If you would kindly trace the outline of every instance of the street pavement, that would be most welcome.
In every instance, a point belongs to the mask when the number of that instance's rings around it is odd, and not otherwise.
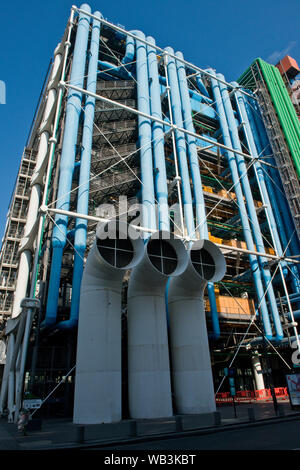
[[[246,451],[259,451],[300,450],[300,416],[299,419],[274,423],[270,422],[266,424],[236,429],[228,429],[215,433],[186,436],[180,436],[163,440],[159,439],[141,443],[118,445],[114,446],[114,451],[124,451],[153,450],[157,452],[182,450],[189,451]],[[111,452],[111,447],[104,446],[100,448]],[[90,450],[95,450],[96,448]]]
[[[230,449],[232,445],[234,449],[269,449],[274,445],[279,449],[281,444],[285,448],[300,448],[300,438],[297,440],[294,434],[300,436],[300,410],[293,410],[288,402],[281,402],[280,407],[280,413],[276,415],[272,403],[238,404],[234,410],[233,405],[223,405],[218,408],[221,420],[218,424],[213,415],[191,416],[182,416],[179,422],[172,418],[157,420],[126,420],[120,423],[84,426],[84,428],[73,424],[71,419],[54,419],[42,420],[40,429],[29,429],[28,434],[24,436],[17,428],[17,424],[8,423],[4,416],[0,420],[0,450],[50,450],[107,448],[114,449],[198,449]],[[249,415],[249,407],[252,410]]]

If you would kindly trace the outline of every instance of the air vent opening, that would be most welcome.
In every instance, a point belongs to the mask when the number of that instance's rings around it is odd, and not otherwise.
[[[120,268],[124,268],[132,262],[134,255],[134,249],[132,243],[130,239],[119,239],[120,234],[117,230],[116,234],[116,238],[97,239],[97,247],[100,254],[104,259],[109,264],[114,267]]]
[[[214,260],[210,253],[204,249],[199,250],[191,250],[191,260],[194,268],[200,276],[206,280],[212,279],[216,272],[216,268]]]
[[[149,259],[152,264],[157,270],[163,274],[168,275],[172,274],[176,270],[178,263],[178,258],[175,250],[169,242],[165,240],[161,239],[155,239],[149,241],[147,247],[147,251]]]

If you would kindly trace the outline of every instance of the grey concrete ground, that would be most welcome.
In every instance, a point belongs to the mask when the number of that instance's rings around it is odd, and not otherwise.
[[[104,455],[109,456],[113,452],[119,452],[123,455],[134,455],[134,452],[143,450],[145,458],[153,452],[164,455],[170,451],[180,455],[185,451],[185,454],[195,454],[200,457],[203,451],[214,451],[214,456],[216,451],[273,451],[272,456],[278,459],[278,456],[277,451],[300,451],[300,437],[299,433],[300,425],[300,418],[294,419],[273,422],[265,421],[259,425],[255,426],[232,429],[231,428],[215,433],[205,434],[201,433],[185,436],[179,435],[175,438],[169,435],[167,439],[158,439],[140,443],[134,443],[118,444],[113,448],[106,446],[101,446],[101,451],[106,453]],[[99,447],[87,449],[91,451],[99,449]],[[226,452],[223,457],[226,461]],[[294,452],[295,462],[297,457]],[[251,458],[251,453],[249,453],[249,458]],[[279,465],[279,460],[275,464]],[[290,461],[294,461],[293,457]]]
[[[0,450],[29,450],[83,448],[94,445],[117,447],[119,443],[131,442],[132,444],[153,441],[157,438],[166,439],[188,438],[199,431],[201,435],[237,429],[236,426],[246,427],[256,425],[263,425],[266,420],[276,423],[284,422],[288,419],[300,419],[300,410],[292,410],[288,402],[281,402],[280,407],[280,413],[276,416],[272,403],[241,404],[236,405],[236,418],[233,406],[225,405],[218,407],[220,422],[213,415],[189,416],[182,416],[177,419],[173,418],[158,420],[144,420],[134,421],[128,420],[120,423],[84,426],[84,428],[74,425],[71,420],[61,419],[43,420],[41,429],[29,430],[26,436],[22,435],[15,424],[9,424],[5,418],[0,418]]]

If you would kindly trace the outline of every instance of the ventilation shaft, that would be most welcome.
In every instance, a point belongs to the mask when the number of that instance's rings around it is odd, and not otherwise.
[[[226,270],[225,258],[218,247],[208,240],[198,240],[192,244],[189,253],[188,267],[182,275],[171,280],[168,291],[169,331],[174,400],[177,414],[193,414],[210,413],[216,411],[212,373],[205,314],[204,291],[208,281],[215,282],[222,279]]]
[[[96,424],[120,421],[122,417],[121,406],[121,308],[122,283],[125,271],[132,268],[139,263],[144,251],[144,243],[137,233],[133,236],[134,231],[130,228],[132,236],[127,236],[126,225],[117,227],[114,222],[102,226],[97,232],[96,240],[89,253],[83,275],[81,287],[79,312],[74,411],[74,423],[81,424]]]
[[[169,278],[179,276],[185,271],[188,261],[188,254],[182,241],[173,237],[169,232],[160,231],[152,235],[145,246],[144,255],[140,263],[132,271],[128,287],[128,380],[129,410],[131,418],[144,419],[169,417],[173,415],[167,324],[165,294],[166,284]]]

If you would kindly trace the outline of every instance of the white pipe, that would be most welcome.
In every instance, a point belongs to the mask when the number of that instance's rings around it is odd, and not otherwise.
[[[265,389],[264,379],[262,371],[262,368],[260,360],[258,353],[253,355],[251,359],[252,363],[252,368],[253,368],[255,384],[256,390],[261,390]]]
[[[101,239],[103,232],[107,233],[107,238],[114,244],[115,231],[115,224],[107,223],[97,230],[96,240],[89,253],[83,275],[81,287],[79,313],[76,370],[74,408],[74,424],[96,424],[120,421],[122,417],[121,401],[121,314],[122,282],[125,271],[135,266],[140,260],[143,255],[144,245],[141,237],[127,238],[126,227],[119,227],[119,242],[129,243],[133,251],[127,261],[122,259],[121,253],[110,250],[112,254],[111,259],[106,256],[110,249],[101,248]]]
[[[296,264],[300,263],[300,261],[296,261],[296,260],[289,257],[282,257],[265,253],[258,252],[236,247],[216,243],[215,245],[222,249],[228,251],[239,252],[247,254],[253,254],[257,256],[263,256],[263,257],[275,260],[284,260],[288,262],[292,262]],[[81,218],[92,221],[97,222],[106,222],[109,220],[95,216],[92,216],[85,214],[53,208],[48,206],[43,206],[40,210],[44,213],[50,212],[51,213],[60,213],[67,216],[77,218]],[[155,233],[155,230],[148,228],[140,226],[133,225],[129,225],[135,230],[142,231],[146,231],[150,233]],[[195,241],[198,239],[192,239],[186,236],[185,237],[177,236],[181,239],[187,241]]]
[[[30,272],[32,258],[33,244],[33,240],[28,248],[28,242],[37,218],[41,195],[43,179],[43,171],[45,168],[48,151],[49,130],[53,119],[54,108],[57,92],[56,88],[58,81],[58,71],[59,73],[62,57],[60,43],[54,53],[55,56],[47,88],[48,94],[42,122],[40,128],[41,133],[40,137],[35,170],[32,181],[33,185],[31,191],[23,238],[20,244],[19,250],[21,253],[20,257],[18,274],[15,291],[12,313],[12,317],[19,316],[21,301],[26,295],[27,288]],[[26,249],[22,248],[26,245]]]
[[[181,233],[183,237],[185,233],[183,211],[182,199],[181,190],[181,178],[179,175],[178,160],[176,144],[174,129],[172,127],[171,130],[172,144],[175,169],[175,177],[177,189],[180,217],[181,229]],[[173,114],[171,102],[170,88],[169,83],[167,64],[168,64],[168,57],[166,54],[164,57],[164,66],[166,81],[166,87],[168,103],[170,120],[171,125],[173,126]]]
[[[6,407],[7,399],[8,386],[9,374],[9,366],[11,362],[13,352],[14,348],[14,342],[13,333],[11,333],[9,339],[7,343],[6,354],[6,363],[4,369],[1,387],[0,402],[0,414],[2,415]]]
[[[172,416],[172,403],[166,310],[165,293],[166,283],[170,277],[180,276],[186,268],[188,260],[187,252],[181,240],[174,238],[170,239],[170,232],[159,231],[149,238],[142,261],[132,271],[128,285],[127,304],[128,340],[128,380],[129,410],[131,418],[142,419],[162,418]],[[164,263],[169,261],[172,265],[167,267]],[[172,256],[175,261],[171,261]]]
[[[9,423],[13,422],[14,402],[15,379],[15,375],[14,370],[10,370],[10,361],[9,365],[8,377],[8,381],[7,386],[8,386],[7,393],[7,401],[8,417],[8,421]],[[9,338],[9,346],[11,353],[10,360],[11,361],[14,352],[15,342],[15,335],[12,333]]]
[[[16,377],[15,390],[15,415],[14,417],[16,423],[19,416],[19,411],[22,406],[22,401],[24,381],[24,374],[25,366],[27,355],[27,350],[29,338],[32,322],[33,317],[36,309],[40,308],[40,304],[38,299],[23,299],[21,304],[24,314],[26,314],[24,327],[23,340],[21,345],[19,349],[19,354],[15,368]]]
[[[192,244],[189,254],[189,263],[185,272],[179,277],[172,279],[169,286],[168,295],[170,349],[172,368],[173,388],[176,410],[177,414],[197,414],[214,412],[216,409],[207,330],[203,294],[208,281],[215,282],[223,278],[226,270],[225,259],[220,250],[211,242],[207,240],[200,240]],[[211,267],[205,264],[211,263]]]
[[[223,249],[228,251],[237,252],[248,254],[253,254],[257,256],[263,256],[263,257],[275,260],[284,260],[288,262],[299,263],[294,260],[288,257],[282,256],[273,255],[265,253],[253,251],[254,250],[249,250],[241,248],[235,247],[230,246],[217,243],[216,242],[216,246],[217,246],[221,249]]]
[[[59,88],[55,116],[53,126],[53,132],[52,136],[49,140],[50,146],[47,172],[44,189],[42,206],[46,205],[47,191],[50,179],[52,159],[56,142],[56,134],[60,111],[60,106],[63,93],[62,88]],[[23,339],[22,358],[22,365],[23,369],[18,373],[18,392],[17,401],[21,404],[22,387],[23,383],[25,362],[32,318],[32,311],[27,316],[25,330],[26,334]],[[64,55],[61,75],[61,79],[64,80],[68,54],[71,43],[70,41],[74,17],[74,12],[72,9],[69,21],[67,37],[61,44],[64,44]],[[39,250],[36,248],[32,269],[32,280],[30,290],[30,296],[32,299],[35,295],[35,287],[36,275],[38,266]],[[26,255],[28,258],[21,269],[21,276],[27,286],[29,278],[29,272],[28,267],[31,260],[31,252],[28,250]],[[14,348],[13,335],[11,334],[8,340],[8,350],[11,351],[7,358],[4,374],[10,370],[10,359],[14,353]],[[1,390],[1,395],[0,412],[4,410],[6,406],[8,382],[7,380],[2,383]],[[39,247],[42,234],[43,217],[39,217],[39,221],[37,235],[37,247]],[[54,82],[57,86],[57,78],[52,73],[49,81],[49,85],[54,86]],[[15,419],[18,417],[19,409],[15,408]],[[58,55],[60,45],[55,51]],[[22,301],[20,294],[19,296],[18,302]],[[11,339],[12,337],[12,344],[10,345]],[[20,274],[20,266],[18,271]]]

